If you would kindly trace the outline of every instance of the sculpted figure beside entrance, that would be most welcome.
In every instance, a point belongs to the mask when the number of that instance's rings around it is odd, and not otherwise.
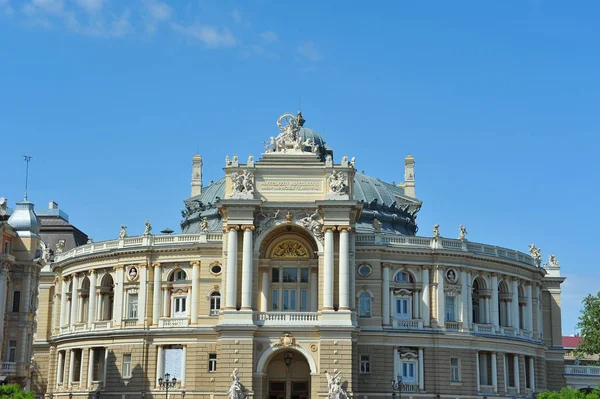
[[[329,374],[327,371],[325,373],[327,378],[328,384],[328,399],[347,399],[347,393],[342,386],[341,377],[339,372],[334,375]]]

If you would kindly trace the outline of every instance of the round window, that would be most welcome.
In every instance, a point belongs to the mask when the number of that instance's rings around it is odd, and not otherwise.
[[[212,265],[210,270],[212,274],[220,274],[222,270],[222,269],[221,265],[217,264],[213,265]]]
[[[359,266],[358,271],[359,275],[363,276],[364,277],[368,276],[371,274],[372,270],[371,266],[367,264],[362,264],[364,265]]]

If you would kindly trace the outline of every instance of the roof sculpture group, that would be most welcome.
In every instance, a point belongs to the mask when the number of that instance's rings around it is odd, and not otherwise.
[[[318,143],[314,142],[310,137],[303,141],[301,136],[299,133],[305,121],[300,111],[299,111],[297,116],[287,113],[280,116],[277,121],[277,125],[282,132],[275,137],[271,136],[268,142],[264,142],[265,150],[267,153],[274,152],[311,152],[316,154],[322,152],[322,146]]]

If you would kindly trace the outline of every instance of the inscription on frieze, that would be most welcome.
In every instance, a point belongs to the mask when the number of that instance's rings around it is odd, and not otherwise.
[[[264,191],[299,191],[318,192],[322,192],[322,185],[320,181],[263,181],[258,183],[259,190]]]

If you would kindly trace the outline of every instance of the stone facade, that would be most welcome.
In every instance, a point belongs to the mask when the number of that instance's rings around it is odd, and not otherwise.
[[[333,154],[320,137],[288,117],[290,124],[273,140],[260,160],[241,163],[236,156],[226,159],[224,180],[201,188],[202,164],[200,157],[193,158],[192,193],[182,214],[184,234],[129,237],[89,244],[55,255],[51,277],[40,286],[41,305],[38,335],[44,334],[46,344],[35,347],[35,357],[40,367],[34,384],[39,393],[57,396],[134,398],[164,395],[157,381],[167,372],[179,382],[169,391],[173,397],[226,398],[236,368],[247,395],[259,398],[323,398],[328,396],[327,373],[339,376],[348,395],[360,398],[390,397],[390,381],[401,375],[403,395],[410,397],[470,397],[474,395],[523,396],[564,384],[556,336],[560,337],[560,273],[540,267],[530,255],[508,249],[456,239],[416,236],[416,214],[422,203],[415,198],[414,157],[406,157],[405,182],[396,187],[359,174],[345,155],[338,164],[332,161]]]

